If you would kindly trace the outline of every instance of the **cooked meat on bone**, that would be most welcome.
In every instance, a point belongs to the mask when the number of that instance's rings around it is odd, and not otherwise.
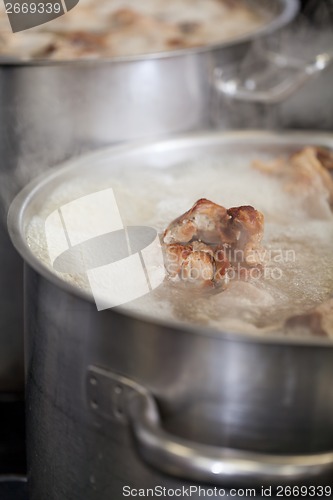
[[[260,245],[263,236],[264,222],[264,217],[262,213],[256,210],[251,206],[242,206],[229,209],[227,214],[231,217],[230,221],[231,230],[236,239],[237,240],[232,243],[236,250],[240,250],[244,255],[243,260],[250,266],[255,266],[262,263],[262,258],[261,253],[262,249]]]
[[[191,209],[173,221],[164,232],[163,238],[166,268],[170,278],[185,281],[192,281],[219,284],[228,282],[228,270],[233,263],[240,261],[250,267],[262,264],[260,245],[263,235],[264,216],[251,206],[234,207],[229,210],[206,199],[199,199]]]
[[[104,36],[98,34],[81,31],[76,31],[68,34],[66,42],[60,38],[55,41],[52,50],[49,55],[53,58],[56,54],[56,58],[63,58],[65,59],[70,50],[71,57],[93,56],[96,57],[100,51],[106,48],[106,41]]]
[[[308,147],[291,156],[291,162],[295,172],[294,178],[290,183],[288,188],[291,192],[294,188],[293,180],[297,185],[297,187],[303,187],[304,191],[309,191],[315,189],[318,193],[325,189],[327,190],[329,197],[329,203],[332,208],[333,204],[333,181],[331,176],[327,169],[319,158],[317,149],[312,147]]]
[[[330,150],[326,148],[322,147],[314,147],[316,155],[317,158],[324,167],[328,170],[333,170],[333,152]]]
[[[333,337],[333,299],[329,299],[312,310],[307,313],[293,316],[288,319],[285,324],[285,329],[286,333],[290,333],[302,335],[306,334],[327,337]]]
[[[260,160],[253,161],[253,167],[264,173],[280,177],[284,183],[284,187],[287,192],[304,197],[304,206],[309,214],[316,217],[325,217],[333,206],[333,180],[329,170],[333,168],[333,153],[324,148],[310,146],[304,148],[285,159],[281,158],[267,163]],[[326,208],[325,205],[325,194],[326,196]]]
[[[221,243],[221,238],[226,243],[231,243],[231,236],[228,232],[228,221],[230,218],[225,208],[205,199],[200,199],[195,203],[191,209],[176,219],[169,225],[164,234],[163,240],[166,244],[175,243],[187,243],[193,240],[202,241],[208,244],[216,244]]]
[[[195,241],[193,243],[185,245],[174,243],[164,246],[165,256],[165,264],[169,277],[174,280],[181,280],[185,282],[214,284],[226,284],[228,280],[227,270],[231,266],[222,249],[215,246],[208,246],[201,242]]]

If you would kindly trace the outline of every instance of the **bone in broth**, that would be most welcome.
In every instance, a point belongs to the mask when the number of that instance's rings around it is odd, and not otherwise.
[[[262,262],[253,266],[233,266],[233,272],[223,282],[223,286],[204,286],[200,283],[185,283],[180,279],[172,279],[166,274],[162,282],[140,297],[122,304],[123,309],[155,319],[170,320],[212,327],[216,329],[267,335],[273,332],[282,332],[286,334],[332,336],[333,332],[330,296],[333,288],[333,224],[329,162],[313,148],[304,148],[304,151],[275,160],[267,157],[238,158],[233,155],[208,156],[197,161],[179,163],[163,167],[139,165],[132,166],[112,165],[108,174],[92,169],[89,175],[73,178],[54,188],[43,205],[31,219],[26,234],[29,247],[39,260],[62,279],[91,293],[90,283],[86,272],[58,268],[50,261],[50,246],[45,233],[45,221],[53,211],[73,200],[111,188],[124,226],[150,227],[156,230],[160,237],[171,222],[192,207],[196,201],[205,198],[225,207],[251,206],[264,215],[264,230],[261,245]]]

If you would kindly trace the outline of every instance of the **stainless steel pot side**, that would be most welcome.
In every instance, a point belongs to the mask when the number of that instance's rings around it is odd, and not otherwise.
[[[298,0],[253,0],[254,4],[264,10],[273,13],[272,20],[254,33],[223,45],[138,57],[99,61],[73,61],[65,63],[53,62],[17,61],[4,58],[0,59],[0,155],[3,160],[0,168],[1,184],[6,187],[0,191],[0,232],[5,234],[0,240],[0,255],[5,263],[0,280],[1,315],[0,330],[0,392],[23,391],[22,325],[21,290],[22,274],[20,261],[14,253],[6,234],[4,218],[9,203],[20,189],[39,172],[65,159],[86,151],[112,143],[142,138],[156,137],[179,132],[205,128],[210,126],[210,106],[213,89],[213,75],[215,66],[236,61],[244,55],[255,38],[271,33],[291,21],[298,10]]]
[[[124,313],[116,308],[99,312],[89,297],[51,273],[31,252],[25,238],[27,223],[55,187],[64,181],[94,174],[112,176],[113,165],[153,164],[157,168],[212,155],[232,154],[243,155],[254,151],[279,153],[293,150],[307,144],[319,144],[333,147],[333,135],[313,133],[289,133],[236,132],[199,134],[152,144],[125,146],[104,150],[73,161],[27,186],[17,197],[10,208],[8,222],[12,241],[25,262],[26,347],[28,462],[31,500],[46,498],[54,500],[102,500],[121,497],[124,485],[140,488],[162,485],[170,487],[192,482],[222,486],[229,485],[257,487],[275,484],[333,484],[333,343],[320,337],[306,339],[281,336],[256,337],[217,331],[193,325],[180,326],[172,322],[156,321]]]

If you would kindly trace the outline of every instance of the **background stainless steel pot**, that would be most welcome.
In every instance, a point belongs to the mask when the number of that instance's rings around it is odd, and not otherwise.
[[[281,336],[257,337],[215,331],[199,327],[179,325],[126,314],[116,308],[98,312],[94,303],[82,292],[54,275],[33,255],[26,242],[26,229],[31,219],[56,187],[69,180],[112,175],[113,166],[126,165],[154,164],[158,167],[225,154],[245,155],[256,152],[276,154],[311,144],[333,147],[333,136],[313,132],[279,134],[255,132],[239,133],[215,133],[172,139],[154,144],[112,148],[72,162],[27,186],[14,201],[9,212],[9,230],[14,244],[25,261],[26,271],[27,422],[30,498],[106,500],[121,497],[123,487],[179,486],[194,481],[218,485],[255,486],[275,484],[333,484],[333,394],[331,388],[333,373],[333,343],[318,336],[305,339]]]
[[[64,159],[106,144],[210,127],[210,108],[213,72],[218,57],[219,63],[234,61],[243,56],[254,38],[273,32],[290,21],[298,11],[298,0],[254,0],[254,5],[272,13],[271,21],[252,35],[241,38],[232,43],[211,48],[187,50],[172,53],[108,61],[68,62],[69,63],[0,60],[0,155],[3,160],[0,169],[0,254],[3,265],[0,281],[0,392],[19,391],[23,389],[22,328],[23,321],[21,292],[22,278],[21,261],[14,253],[6,233],[4,221],[9,203],[20,188],[40,172]]]
[[[219,127],[240,128],[264,128],[275,129],[288,128],[326,130],[333,131],[333,109],[332,90],[333,68],[333,20],[330,2],[309,0],[308,7],[296,20],[272,36],[263,38],[256,41],[243,59],[232,64],[228,67],[223,64],[215,72],[215,88],[213,121]]]

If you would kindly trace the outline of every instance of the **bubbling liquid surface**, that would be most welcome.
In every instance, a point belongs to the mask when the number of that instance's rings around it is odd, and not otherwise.
[[[45,219],[53,211],[65,203],[89,193],[112,187],[124,225],[138,225],[154,227],[160,234],[173,219],[186,211],[200,198],[206,198],[226,207],[252,205],[265,215],[265,231],[263,243],[267,254],[267,263],[263,273],[254,272],[246,282],[236,277],[231,280],[226,290],[204,290],[190,286],[186,287],[171,283],[167,278],[157,289],[120,307],[124,309],[153,318],[213,327],[222,330],[267,334],[282,331],[284,323],[289,316],[306,312],[330,298],[333,287],[333,218],[325,193],[318,201],[321,207],[319,219],[316,206],[312,212],[305,204],[302,192],[290,195],[279,178],[266,175],[251,168],[251,160],[259,156],[237,158],[233,155],[211,156],[196,161],[179,163],[163,168],[141,165],[125,168],[112,165],[109,175],[95,173],[67,182],[54,189],[41,209],[32,218],[26,230],[27,241],[31,250],[45,266],[76,287],[89,291],[89,281],[84,273],[69,274],[56,272],[51,266],[45,236]]]

